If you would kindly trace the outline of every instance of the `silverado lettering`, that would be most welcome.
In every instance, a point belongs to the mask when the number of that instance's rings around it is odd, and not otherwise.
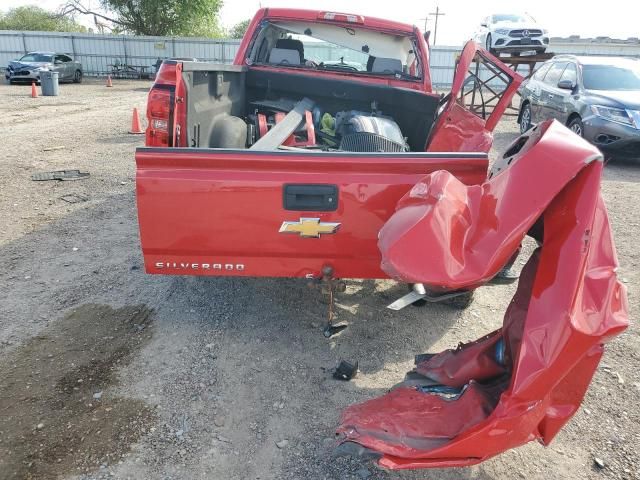
[[[216,270],[220,271],[224,270],[229,271],[235,270],[236,271],[242,271],[246,268],[244,264],[216,263],[196,263],[156,262],[154,266],[158,269],[187,269],[196,270],[200,269],[205,270]]]

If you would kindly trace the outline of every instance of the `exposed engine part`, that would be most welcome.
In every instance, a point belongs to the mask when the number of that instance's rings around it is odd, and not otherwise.
[[[221,116],[215,123],[209,144],[210,148],[228,148],[241,149],[245,148],[247,141],[247,125],[243,119],[233,116]]]
[[[313,107],[313,102],[307,98],[297,103],[290,99],[283,98],[278,100],[258,100],[251,103],[258,107],[253,114],[248,115],[247,120],[250,126],[249,128],[250,136],[247,143],[251,149],[255,144],[267,145],[263,139],[271,135],[273,131],[282,130],[280,123],[285,122],[292,123],[287,128],[292,131],[288,137],[279,145],[273,148],[279,148],[283,146],[294,147],[312,147],[316,146],[315,126],[313,121],[312,108],[303,109],[309,106]],[[301,120],[296,126],[292,114]],[[288,105],[294,106],[286,111]],[[287,120],[288,116],[292,119]]]
[[[355,152],[407,152],[409,148],[399,126],[393,119],[382,114],[373,102],[371,112],[353,110],[336,112],[335,117],[330,113],[324,111],[321,106],[315,105],[304,112],[300,122],[280,146],[291,147],[333,149]],[[247,117],[249,135],[246,143],[250,147],[257,143],[262,143],[262,139],[271,133],[300,103],[288,98],[282,98],[275,100],[264,99],[250,102],[257,109]]]
[[[407,151],[407,147],[404,145],[393,141],[379,134],[367,132],[357,132],[349,134],[343,136],[340,145],[339,149],[344,151],[357,152],[403,152]]]
[[[409,150],[398,124],[391,118],[369,114],[357,111],[346,111],[336,113],[336,130],[341,137],[340,150],[359,152],[403,152]]]

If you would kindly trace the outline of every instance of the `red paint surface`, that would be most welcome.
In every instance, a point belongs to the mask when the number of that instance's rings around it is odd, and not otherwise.
[[[516,293],[506,312],[502,328],[477,341],[438,354],[419,363],[416,370],[429,385],[434,383],[465,388],[457,399],[450,399],[406,385],[374,400],[351,406],[343,414],[339,431],[342,442],[355,442],[382,455],[378,463],[387,468],[415,468],[471,465],[535,439],[547,445],[578,409],[601,357],[604,344],[628,326],[626,290],[616,277],[617,258],[606,210],[599,191],[603,165],[597,150],[556,123],[546,123],[530,134],[532,138],[512,160],[503,159],[504,168],[481,186],[460,186],[445,172],[437,172],[422,180],[419,194],[403,198],[396,213],[382,229],[380,241],[384,268],[395,277],[410,281],[418,279],[432,287],[455,289],[484,282],[506,261],[537,219],[543,227],[542,243],[523,269]],[[404,264],[400,245],[409,250],[416,265]],[[504,342],[504,362],[496,360],[497,340]]]
[[[136,154],[137,174],[136,179],[139,226],[146,271],[150,273],[208,275],[232,275],[301,277],[309,274],[318,275],[324,264],[331,263],[338,278],[387,278],[380,268],[380,253],[377,247],[378,231],[393,213],[397,202],[424,174],[445,168],[467,184],[480,183],[486,175],[487,158],[467,158],[463,153],[456,158],[427,154],[376,155],[360,154],[331,155],[327,154],[300,154],[289,152],[258,153],[245,151],[212,151],[189,149],[139,149]],[[339,189],[338,209],[333,212],[301,212],[283,210],[283,186],[288,183],[336,184]],[[297,235],[278,233],[283,221],[297,221],[302,217],[316,217],[323,221],[343,223],[337,233],[319,238],[302,238]],[[195,263],[244,264],[244,270],[206,270],[180,267]],[[156,268],[157,262],[176,263],[176,268]]]

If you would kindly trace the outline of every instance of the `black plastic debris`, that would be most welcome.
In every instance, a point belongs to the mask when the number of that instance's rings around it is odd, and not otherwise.
[[[82,195],[74,194],[69,194],[59,197],[59,198],[64,201],[68,203],[79,203],[84,202],[88,200],[88,197]]]
[[[31,177],[32,181],[47,181],[51,180],[68,181],[78,180],[87,178],[91,175],[87,172],[81,172],[78,170],[60,170],[58,171],[42,172],[34,174]]]
[[[327,338],[329,338],[335,335],[336,335],[346,329],[349,326],[346,324],[327,324],[325,328],[323,330],[323,335]]]
[[[358,362],[351,363],[343,359],[335,370],[333,374],[333,378],[340,380],[348,381],[352,379],[357,375],[358,369]]]

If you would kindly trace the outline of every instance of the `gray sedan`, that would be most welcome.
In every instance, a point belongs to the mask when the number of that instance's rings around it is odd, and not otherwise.
[[[535,123],[552,118],[564,123],[575,133],[585,138],[610,156],[640,159],[640,60],[615,57],[594,57],[567,55],[559,55],[544,63],[521,87],[521,102],[518,120],[521,132],[525,132]]]
[[[10,61],[5,74],[6,79],[11,83],[18,82],[39,82],[41,72],[46,71],[57,71],[59,74],[59,81],[72,81],[79,84],[82,80],[83,72],[81,63],[72,59],[69,55],[61,53],[49,52],[31,52],[18,59],[20,60]]]

